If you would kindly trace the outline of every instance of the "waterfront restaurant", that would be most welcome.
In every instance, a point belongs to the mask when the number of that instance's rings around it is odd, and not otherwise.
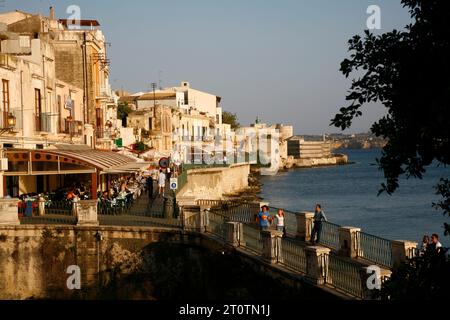
[[[4,172],[4,196],[17,197],[23,194],[34,194],[47,193],[62,188],[69,188],[75,185],[83,185],[88,187],[91,199],[97,199],[97,192],[107,190],[110,185],[110,175],[124,174],[129,176],[147,168],[149,163],[143,162],[138,162],[137,159],[110,151],[103,151],[86,148],[72,149],[53,149],[37,150],[13,149],[5,150],[4,154],[8,160],[8,170]]]

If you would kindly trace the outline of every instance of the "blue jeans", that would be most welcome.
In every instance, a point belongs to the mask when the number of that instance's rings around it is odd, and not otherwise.
[[[320,241],[321,232],[322,228],[322,221],[315,221],[314,224],[311,235],[311,242],[314,242],[319,243]],[[316,241],[316,237],[317,235],[317,239]]]
[[[269,229],[269,226],[264,226],[260,225],[260,229],[261,231],[265,231]]]

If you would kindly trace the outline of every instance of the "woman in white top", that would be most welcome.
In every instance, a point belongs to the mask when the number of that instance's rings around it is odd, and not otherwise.
[[[285,226],[285,217],[284,210],[280,208],[275,216],[276,224],[276,228],[279,232],[280,231],[284,232]]]

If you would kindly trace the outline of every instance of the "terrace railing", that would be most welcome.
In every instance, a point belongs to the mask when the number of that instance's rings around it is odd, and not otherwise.
[[[341,226],[333,223],[323,221],[322,224],[320,239],[319,243],[334,250],[338,250],[339,248],[339,230]]]
[[[284,238],[281,241],[281,251],[282,259],[280,259],[282,265],[286,266],[292,269],[301,273],[306,274],[307,270],[307,263],[305,251],[304,247],[303,247],[291,240]]]
[[[263,248],[263,244],[260,230],[253,227],[252,226],[243,224],[243,236],[245,243],[245,247],[257,253],[262,253]]]
[[[325,275],[325,283],[333,287],[351,295],[360,298],[364,298],[364,292],[363,285],[360,273],[361,267],[360,265],[352,261],[337,256],[333,254],[329,254],[331,255],[327,255],[327,267],[325,268],[328,272]]]
[[[356,243],[360,245],[357,249],[358,257],[375,263],[386,267],[391,268],[393,264],[392,253],[392,241],[362,232],[356,232],[357,239]]]

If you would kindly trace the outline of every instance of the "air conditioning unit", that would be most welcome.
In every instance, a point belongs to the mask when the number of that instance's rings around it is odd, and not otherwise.
[[[2,158],[0,162],[0,171],[8,171],[8,159],[6,158]]]

